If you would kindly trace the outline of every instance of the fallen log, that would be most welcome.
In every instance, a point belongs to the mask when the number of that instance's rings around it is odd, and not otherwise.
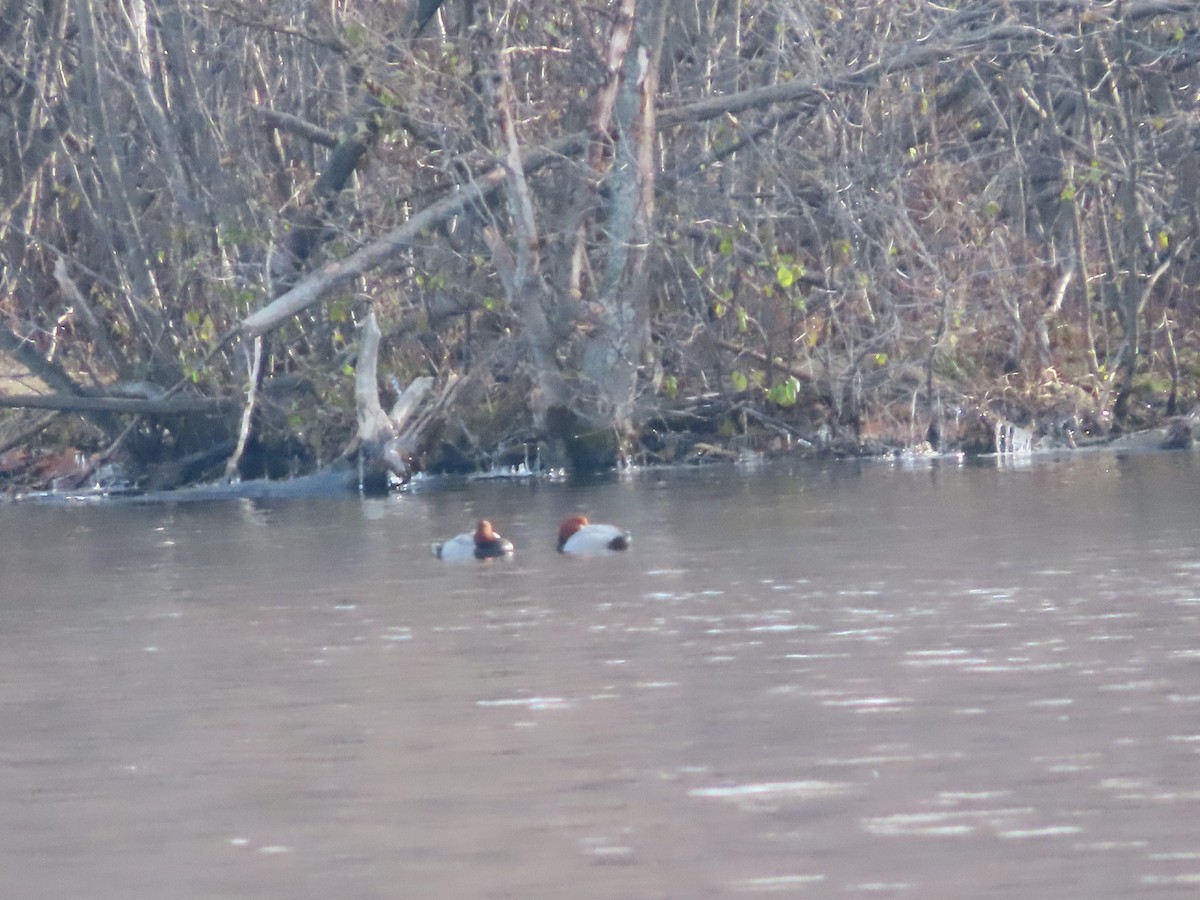
[[[18,408],[41,409],[71,412],[108,412],[150,415],[166,415],[200,413],[220,413],[236,408],[239,402],[236,398],[217,397],[175,396],[160,398],[143,398],[53,394],[27,395],[0,395],[0,408]]]

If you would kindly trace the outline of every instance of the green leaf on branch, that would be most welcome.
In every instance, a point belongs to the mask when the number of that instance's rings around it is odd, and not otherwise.
[[[781,407],[790,407],[795,405],[800,387],[800,381],[793,375],[783,382],[775,384],[768,392],[768,399],[773,403]]]

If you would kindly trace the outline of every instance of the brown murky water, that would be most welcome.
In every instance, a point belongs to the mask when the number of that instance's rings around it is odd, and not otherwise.
[[[108,898],[692,898],[771,894],[808,897],[1001,898],[1195,897],[1200,889],[1200,468],[1193,455],[1042,461],[1024,468],[845,464],[743,472],[648,473],[597,485],[477,483],[387,499],[0,509],[0,898]],[[564,560],[553,551],[554,522],[576,508],[634,530],[634,550],[611,560]],[[449,566],[432,559],[427,545],[487,514],[519,548],[514,563]]]

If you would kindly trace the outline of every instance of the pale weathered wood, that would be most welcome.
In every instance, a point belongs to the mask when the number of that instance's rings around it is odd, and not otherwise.
[[[290,318],[322,300],[337,288],[395,258],[396,254],[411,243],[424,231],[440,224],[492,192],[503,182],[507,174],[504,169],[498,168],[456,192],[422,210],[384,237],[370,243],[346,257],[326,264],[265,307],[242,320],[241,331],[251,335],[269,332]]]
[[[430,405],[426,402],[433,390],[434,379],[427,376],[416,377],[400,394],[389,415],[383,408],[379,398],[377,374],[378,351],[381,335],[373,310],[362,325],[355,375],[355,392],[358,433],[350,451],[357,450],[360,462],[360,480],[377,477],[380,472],[386,471],[403,478],[409,474],[409,459],[423,430],[432,420]],[[451,396],[459,379],[450,378],[432,405],[437,408]]]
[[[253,342],[253,356],[248,375],[249,382],[246,401],[243,408],[238,437],[234,451],[226,461],[225,477],[228,482],[238,480],[238,469],[252,429],[253,415],[256,404],[258,391],[261,380],[263,353],[263,336],[257,336]]]
[[[396,428],[402,431],[407,423],[416,413],[419,407],[431,393],[435,380],[429,376],[419,376],[412,381],[407,388],[402,391],[390,410],[389,415]]]
[[[383,410],[379,399],[377,375],[378,346],[382,336],[373,310],[362,325],[355,375],[355,397],[359,439],[365,447],[381,447],[396,438],[397,434],[392,421]]]

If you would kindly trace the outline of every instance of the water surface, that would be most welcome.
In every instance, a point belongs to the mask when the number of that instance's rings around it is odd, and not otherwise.
[[[837,463],[746,471],[651,472],[586,484],[467,483],[390,498],[162,505],[0,507],[0,896],[7,898],[612,898],[689,898],[752,895],[947,898],[1195,897],[1200,884],[1200,557],[1196,547],[1200,486],[1192,454],[1119,459],[1104,454],[1014,467]],[[578,510],[634,530],[634,550],[610,559],[566,560],[553,551],[557,519]],[[428,548],[487,515],[518,548],[513,563],[445,565]]]

